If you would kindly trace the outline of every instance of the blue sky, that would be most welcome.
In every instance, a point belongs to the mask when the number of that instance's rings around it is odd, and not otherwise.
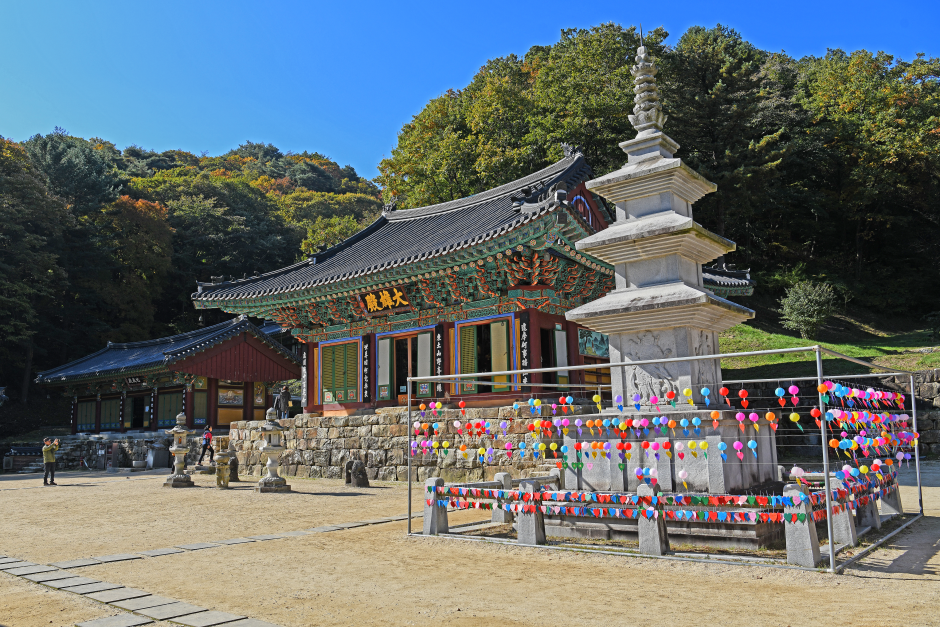
[[[267,1],[56,2],[7,0],[0,8],[0,135],[19,141],[61,125],[73,135],[107,138],[122,148],[133,143],[154,150],[178,149],[219,155],[246,140],[270,142],[285,151],[317,150],[371,178],[380,159],[390,154],[399,129],[430,100],[450,88],[463,88],[487,59],[514,53],[522,55],[530,46],[555,43],[562,28],[587,27],[608,21],[668,29],[672,43],[691,25],[730,25],[758,47],[797,56],[825,54],[827,48],[882,50],[909,59],[917,52],[940,56],[940,3],[916,0],[888,6],[873,2],[768,3],[764,2],[521,2],[331,2]]]

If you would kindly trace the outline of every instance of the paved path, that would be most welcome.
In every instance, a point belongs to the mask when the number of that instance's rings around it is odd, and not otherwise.
[[[108,605],[121,613],[77,624],[77,627],[132,627],[149,624],[156,620],[167,620],[188,627],[279,627],[271,623],[197,606],[149,593],[145,591],[100,581],[92,578],[75,576],[70,569],[120,561],[155,558],[187,552],[219,548],[239,544],[274,540],[406,520],[408,515],[317,527],[304,530],[237,538],[208,543],[187,544],[135,553],[108,555],[58,562],[47,565],[35,563],[0,554],[0,570],[40,585],[80,595]],[[416,514],[413,518],[420,518],[423,514]]]

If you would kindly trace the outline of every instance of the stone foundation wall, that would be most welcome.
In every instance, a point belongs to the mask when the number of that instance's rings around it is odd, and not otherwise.
[[[281,476],[343,478],[345,462],[357,459],[366,463],[369,480],[404,481],[408,479],[408,419],[405,407],[379,408],[366,415],[328,417],[306,414],[279,421],[288,430],[284,432],[286,450],[280,456]],[[501,451],[508,440],[514,443],[514,449],[529,435],[527,427],[533,417],[526,408],[517,411],[509,407],[467,409],[464,417],[458,409],[441,410],[435,418],[429,411],[424,419],[415,411],[412,420],[446,425],[446,439],[451,442],[450,452],[444,456],[418,454],[412,457],[412,480],[422,481],[429,477],[442,477],[449,481],[491,480],[497,472],[509,472],[516,478],[547,474],[549,469],[555,467],[555,458],[533,460],[531,453],[522,461],[515,452],[513,464],[480,466],[475,453],[482,440]],[[242,473],[257,476],[262,474],[260,421],[244,421],[231,424],[230,438]],[[493,427],[490,436],[474,437],[458,434],[452,422],[459,419],[463,424],[467,420],[489,421]],[[505,437],[498,427],[500,421],[513,419]],[[473,444],[473,454],[468,447],[466,460],[458,449],[461,443]],[[577,414],[588,414],[594,410],[593,406],[576,407]],[[560,446],[560,440],[541,440],[547,443],[554,441]],[[505,455],[501,454],[495,458],[505,460]]]

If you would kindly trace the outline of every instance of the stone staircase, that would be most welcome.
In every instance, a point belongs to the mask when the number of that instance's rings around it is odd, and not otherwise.
[[[30,463],[30,464],[17,471],[17,474],[40,473],[44,471],[44,464],[41,460],[39,461]]]

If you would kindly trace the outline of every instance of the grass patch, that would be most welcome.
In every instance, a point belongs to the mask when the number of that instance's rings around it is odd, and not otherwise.
[[[889,368],[910,371],[940,367],[940,347],[929,331],[914,321],[887,320],[871,316],[838,315],[833,317],[821,331],[818,340],[806,340],[780,327],[777,315],[773,308],[756,303],[747,303],[758,313],[754,320],[736,326],[720,334],[720,349],[723,353],[804,347],[817,344],[846,355]],[[806,352],[723,359],[721,363],[724,378],[730,380],[811,376],[816,374],[815,353]],[[823,371],[826,376],[835,377],[840,374],[862,374],[878,371],[835,357],[823,356]]]

